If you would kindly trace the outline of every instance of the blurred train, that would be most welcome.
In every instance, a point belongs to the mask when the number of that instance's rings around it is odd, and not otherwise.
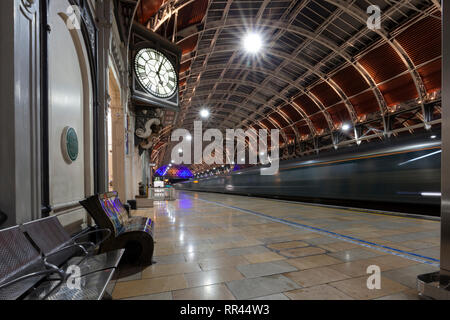
[[[339,205],[432,215],[440,215],[441,185],[441,141],[437,135],[427,134],[427,136],[392,139],[329,152],[314,156],[304,157],[293,160],[280,161],[279,173],[272,175],[260,175],[261,167],[256,166],[241,170],[200,178],[196,178],[174,185],[179,189],[266,197],[300,201]]]

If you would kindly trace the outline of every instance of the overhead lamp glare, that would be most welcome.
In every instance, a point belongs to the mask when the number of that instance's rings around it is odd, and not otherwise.
[[[262,39],[260,35],[260,34],[253,32],[249,32],[243,39],[243,46],[246,52],[253,54],[254,54],[260,51],[262,47]]]
[[[205,109],[202,109],[200,112],[200,116],[203,118],[208,118],[210,113],[209,114],[209,110]]]

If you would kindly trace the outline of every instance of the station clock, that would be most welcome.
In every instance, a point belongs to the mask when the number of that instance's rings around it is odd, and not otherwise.
[[[162,98],[167,98],[172,96],[175,92],[177,88],[177,75],[174,66],[170,61],[163,53],[151,48],[143,48],[136,53],[135,60],[135,70],[136,77],[143,88],[153,95]]]
[[[178,76],[180,65],[181,55],[181,51],[180,47],[148,29],[134,22],[132,29],[132,34],[130,42],[130,68],[132,99],[133,105],[145,107],[157,107],[163,110],[167,108],[176,112],[179,111],[179,93]]]

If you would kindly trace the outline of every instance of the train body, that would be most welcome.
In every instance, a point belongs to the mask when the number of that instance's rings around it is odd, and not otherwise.
[[[192,179],[175,185],[178,189],[248,195],[334,204],[349,203],[358,207],[363,206],[379,208],[389,207],[394,211],[405,211],[405,205],[420,213],[439,215],[441,180],[441,143],[439,138],[433,139],[429,135],[420,138],[383,142],[336,151],[324,154],[280,162],[279,171],[274,175],[261,175],[261,167],[254,167],[213,176]]]

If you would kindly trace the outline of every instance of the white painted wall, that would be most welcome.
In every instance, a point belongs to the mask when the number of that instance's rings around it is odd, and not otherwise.
[[[60,209],[58,213],[64,213],[65,208],[93,193],[93,178],[92,98],[92,81],[90,77],[89,64],[83,38],[80,30],[69,30],[66,23],[67,19],[66,12],[69,5],[67,0],[50,1],[49,16],[49,22],[51,29],[49,36],[49,136],[50,201],[50,205]],[[61,134],[66,126],[72,127],[77,131],[79,146],[79,154],[77,160],[70,164],[65,161],[61,148]],[[84,209],[71,211],[70,217],[65,217],[65,221],[69,223],[85,217]]]

